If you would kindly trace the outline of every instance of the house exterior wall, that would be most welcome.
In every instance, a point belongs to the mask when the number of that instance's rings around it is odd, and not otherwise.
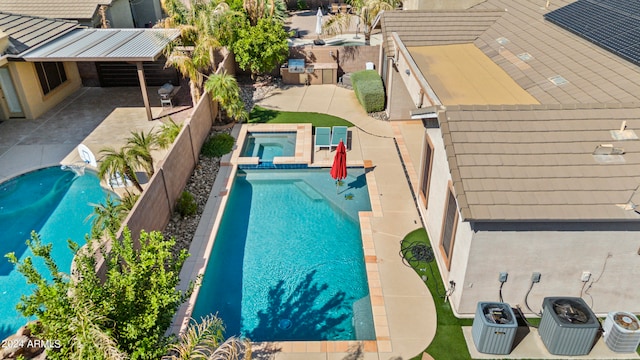
[[[81,87],[81,79],[76,64],[72,62],[65,62],[64,67],[67,77],[67,81],[44,96],[36,71],[34,63],[28,62],[9,62],[9,69],[15,83],[17,93],[24,111],[25,118],[29,119],[33,119],[37,118],[70,95]]]
[[[418,202],[445,286],[449,286],[449,281],[454,281],[456,286],[449,299],[455,313],[462,317],[473,317],[478,301],[499,301],[499,284],[498,277],[500,272],[508,272],[508,279],[502,290],[503,300],[513,306],[519,305],[525,313],[532,313],[526,308],[527,303],[535,313],[540,311],[543,298],[550,296],[582,296],[597,314],[604,315],[610,311],[621,311],[640,312],[640,289],[635,285],[640,278],[640,269],[637,265],[640,258],[640,225],[605,223],[564,224],[560,223],[471,223],[459,217],[449,270],[440,248],[444,212],[450,173],[440,129],[428,127],[425,131],[434,147],[430,183],[426,209],[423,200]],[[541,282],[534,285],[525,304],[525,296],[531,284],[532,272],[541,272]],[[418,174],[422,173],[425,158],[423,153],[421,161],[414,165]],[[585,270],[592,274],[585,286],[580,278]]]
[[[447,193],[451,179],[442,136],[439,128],[425,129],[425,135],[429,136],[434,148],[430,183],[426,209],[423,202],[419,201],[419,209],[422,215],[441,274],[443,282],[447,287],[450,281],[456,282],[456,289],[448,300],[455,305],[460,301],[463,292],[459,290],[462,284],[460,280],[464,278],[467,271],[466,264],[469,260],[469,249],[471,245],[473,234],[469,223],[459,218],[455,232],[455,240],[449,270],[447,268],[446,261],[440,248]],[[424,163],[424,153],[418,166],[414,163],[416,173],[421,174]]]
[[[162,16],[162,11],[159,0],[142,0],[135,2],[131,5],[135,24],[136,27],[150,27],[156,23]]]
[[[114,0],[109,8],[108,13],[108,18],[110,22],[110,26],[113,28],[134,28],[133,16],[130,5],[128,0]]]
[[[498,279],[499,272],[508,272],[508,278],[502,290],[504,301],[514,306],[518,303],[526,313],[525,295],[531,284],[532,272],[541,272],[541,281],[533,286],[527,301],[534,313],[540,311],[544,296],[568,296],[583,297],[596,313],[602,315],[610,311],[621,311],[640,312],[640,290],[637,285],[640,275],[640,270],[638,266],[640,241],[637,230],[625,230],[623,224],[598,224],[595,229],[577,230],[545,230],[479,231],[474,234],[469,253],[469,261],[459,266],[466,266],[465,278],[459,278],[460,293],[454,305],[459,314],[472,316],[478,301],[498,301],[499,284]],[[581,281],[583,271],[591,272],[591,278],[586,284]]]

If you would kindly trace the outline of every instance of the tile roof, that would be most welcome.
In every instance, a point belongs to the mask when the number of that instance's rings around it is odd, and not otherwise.
[[[99,5],[110,5],[113,0],[2,0],[0,3],[0,11],[24,15],[63,19],[91,19],[97,10]]]
[[[386,11],[381,17],[381,23],[387,56],[393,56],[394,50],[391,39],[391,33],[396,32],[407,47],[431,45],[459,44],[473,42],[499,18],[503,15],[504,11],[493,9],[484,9],[475,11],[453,10],[429,11],[416,10]]]
[[[78,27],[78,23],[74,21],[49,19],[31,16],[18,15],[0,12],[0,30],[8,35],[10,43],[9,48],[1,55],[17,55],[31,48],[42,44],[58,37]]]
[[[627,104],[609,108],[600,108],[587,104],[578,106],[547,106],[543,105],[517,106],[450,106],[439,119],[458,204],[465,220],[521,220],[609,220],[638,219],[638,214],[618,206],[632,200],[640,205],[640,195],[636,191],[640,185],[640,139],[620,141],[613,139],[611,131],[620,128],[622,121],[626,121],[627,128],[640,136],[640,120],[637,115],[639,104]],[[624,155],[593,155],[595,148],[602,144],[609,144],[624,150]]]
[[[442,12],[430,11],[387,13],[383,16],[383,30],[398,32],[405,45],[413,47],[451,44],[472,43],[541,104],[539,105],[486,105],[494,102],[478,100],[478,104],[465,106],[459,104],[449,105],[439,118],[451,174],[462,215],[466,220],[487,221],[587,221],[638,220],[640,215],[621,206],[630,202],[640,205],[640,140],[618,141],[612,138],[610,131],[618,129],[623,121],[640,136],[640,67],[633,64],[545,20],[543,14],[573,2],[569,0],[555,0],[547,10],[543,3],[525,0],[488,0],[468,10]],[[475,28],[475,37],[460,31],[465,25],[437,19],[443,13],[447,18],[468,19],[478,18],[483,25]],[[594,149],[601,144],[609,144],[624,149],[624,155],[593,156]],[[423,31],[427,25],[414,23],[417,18],[435,27],[429,34],[407,35],[412,31]],[[387,56],[394,53],[387,42]],[[457,87],[444,83],[445,90]],[[432,88],[439,96],[435,82]],[[497,14],[493,19],[487,14]]]

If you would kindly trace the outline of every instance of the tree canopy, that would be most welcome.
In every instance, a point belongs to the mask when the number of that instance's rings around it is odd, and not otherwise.
[[[239,37],[232,49],[236,56],[236,61],[241,69],[250,71],[254,75],[271,71],[288,57],[289,49],[287,39],[289,35],[285,30],[282,23],[272,18],[263,18],[258,20],[257,24],[254,27],[247,24],[239,30]]]

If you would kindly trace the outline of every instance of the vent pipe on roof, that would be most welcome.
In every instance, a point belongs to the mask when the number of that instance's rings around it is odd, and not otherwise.
[[[624,154],[624,149],[622,148],[617,148],[612,146],[614,145],[610,144],[601,144],[596,147],[596,148],[593,153],[593,155],[620,155]]]

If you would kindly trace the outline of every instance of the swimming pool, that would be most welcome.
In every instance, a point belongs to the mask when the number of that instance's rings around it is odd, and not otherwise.
[[[258,157],[262,161],[272,162],[274,157],[279,156],[294,156],[296,143],[296,132],[251,132],[247,134],[247,138],[241,152],[241,156],[246,157]]]
[[[232,186],[192,316],[196,319],[211,313],[217,313],[225,321],[227,335],[243,335],[254,341],[321,340],[375,340],[375,333],[357,212],[371,210],[364,170],[350,168],[348,176],[338,188],[329,174],[329,169],[279,170],[239,170]]]
[[[78,176],[72,171],[65,171],[57,166],[33,171],[11,179],[0,184],[0,229],[2,229],[2,238],[0,242],[0,299],[0,341],[14,332],[27,321],[15,308],[22,294],[30,293],[31,287],[27,285],[25,279],[3,255],[9,252],[15,252],[17,258],[21,260],[28,256],[34,256],[24,244],[33,229],[41,235],[42,243],[53,243],[52,256],[57,262],[61,271],[69,272],[72,259],[72,255],[67,246],[67,238],[81,244],[85,244],[85,234],[89,232],[91,227],[90,221],[84,221],[94,208],[88,203],[103,203],[108,192],[101,187],[99,179],[94,172],[86,171],[84,175]],[[48,273],[43,263],[35,260],[34,264],[41,273]]]

